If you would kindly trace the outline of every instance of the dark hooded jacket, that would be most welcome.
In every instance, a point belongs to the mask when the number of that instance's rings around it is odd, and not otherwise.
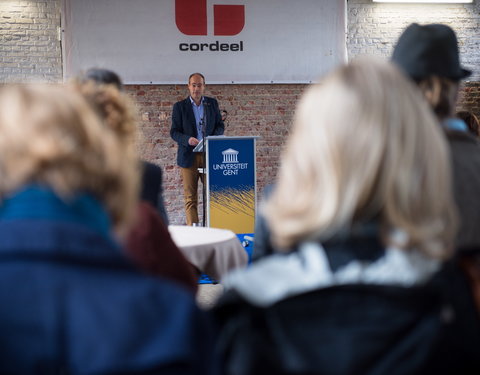
[[[243,275],[238,274],[225,282],[228,290],[214,310],[222,328],[218,348],[223,360],[224,374],[246,375],[259,374],[422,374],[480,373],[480,327],[467,282],[453,261],[443,265],[422,282],[409,286],[392,283],[353,281],[340,282],[348,265],[361,267],[386,259],[385,250],[368,230],[355,235],[330,241],[322,245],[333,280],[316,286],[311,282],[312,274],[321,268],[312,266],[320,258],[307,256],[301,252],[288,255],[275,255],[259,261]],[[402,275],[395,275],[396,269],[392,268],[392,279],[402,279]],[[298,272],[290,272],[295,266]],[[271,267],[274,262],[279,267]]]

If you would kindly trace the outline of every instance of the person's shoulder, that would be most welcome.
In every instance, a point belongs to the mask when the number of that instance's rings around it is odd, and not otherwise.
[[[445,132],[447,140],[451,143],[456,142],[467,143],[478,146],[480,145],[478,138],[476,137],[472,134],[466,131],[459,130],[445,129]]]
[[[480,143],[478,139],[473,135],[469,133],[462,131],[450,130],[446,130],[446,138],[449,145],[451,153],[454,159],[460,157],[468,159],[475,160],[475,163],[480,163]]]
[[[204,96],[204,100],[210,103],[217,104],[218,106],[218,101],[214,98],[212,97]]]
[[[144,173],[159,175],[163,174],[162,173],[162,168],[156,164],[153,163],[145,160],[142,160],[141,162],[143,166]]]
[[[187,98],[180,100],[175,103],[174,104],[174,109],[175,107],[184,106],[190,103],[188,96]]]

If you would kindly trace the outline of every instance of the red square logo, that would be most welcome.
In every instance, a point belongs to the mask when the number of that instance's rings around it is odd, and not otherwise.
[[[175,0],[175,19],[177,27],[183,34],[190,35],[207,35],[207,0]],[[242,30],[245,24],[245,5],[224,5],[214,4],[214,36],[231,36],[239,34]]]

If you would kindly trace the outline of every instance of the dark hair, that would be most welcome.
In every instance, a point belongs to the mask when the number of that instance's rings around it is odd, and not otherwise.
[[[200,76],[203,80],[204,85],[205,83],[205,79],[204,75],[198,72],[194,73],[193,73],[189,76],[188,83],[190,83],[191,78],[196,75]]]
[[[475,115],[475,114],[469,111],[461,111],[457,112],[456,116],[464,121],[468,127],[469,131],[478,137],[479,135],[480,137],[480,124],[478,119]]]
[[[117,87],[119,90],[123,90],[123,84],[119,76],[114,72],[110,70],[97,68],[91,68],[86,71],[84,78],[86,80],[91,80],[99,84],[111,84]]]
[[[221,109],[221,117],[222,121],[226,120],[228,116],[228,114],[227,110],[223,109],[222,111]]]
[[[452,116],[454,114],[455,104],[457,100],[458,90],[458,81],[454,81],[444,77],[434,76],[430,76],[417,82],[418,85],[424,96],[439,120],[442,121],[447,118]]]

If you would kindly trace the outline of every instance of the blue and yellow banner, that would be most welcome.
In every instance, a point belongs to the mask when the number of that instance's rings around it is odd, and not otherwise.
[[[207,142],[207,177],[208,221],[210,227],[228,229],[238,234],[245,233],[253,233],[255,224],[256,188],[255,137],[208,137]]]

